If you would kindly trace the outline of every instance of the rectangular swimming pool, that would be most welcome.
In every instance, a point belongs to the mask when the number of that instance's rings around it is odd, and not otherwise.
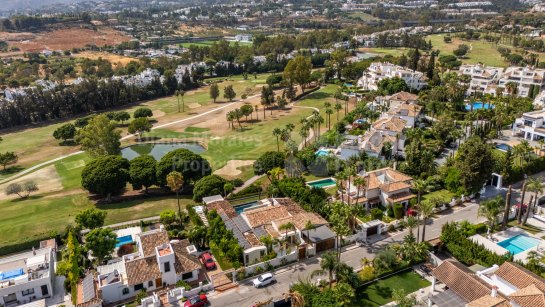
[[[328,187],[336,185],[336,181],[331,178],[327,178],[325,179],[308,182],[306,184],[314,188],[321,188]]]
[[[117,248],[123,245],[132,243],[134,242],[131,235],[128,235],[120,237],[117,238],[117,242],[115,247]]]
[[[245,210],[245,209],[250,208],[259,204],[258,203],[257,201],[253,201],[255,202],[251,202],[239,205],[233,207],[238,216],[239,215]]]
[[[508,250],[511,254],[515,255],[538,245],[541,242],[537,239],[524,235],[518,235],[503,241],[496,243],[500,246]]]

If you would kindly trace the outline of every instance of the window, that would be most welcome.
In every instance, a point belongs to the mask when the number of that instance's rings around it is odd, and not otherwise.
[[[164,272],[170,272],[170,262],[165,262],[164,265]]]
[[[30,288],[32,289],[23,290],[22,293],[23,296],[34,294],[34,288]]]
[[[125,295],[129,294],[130,290],[129,292],[129,288],[123,288],[122,293],[122,295]]]
[[[149,281],[148,283],[148,287],[153,287],[154,283],[153,285],[153,281]]]
[[[261,250],[260,253],[260,255],[262,258],[265,254],[265,250]]]
[[[138,284],[134,286],[134,290],[137,291],[138,291],[144,288],[143,283],[139,284]]]
[[[246,261],[244,262],[249,263],[249,255],[246,254],[245,257],[245,258]]]
[[[193,273],[191,272],[186,273],[182,274],[182,279],[185,280],[193,278]]]

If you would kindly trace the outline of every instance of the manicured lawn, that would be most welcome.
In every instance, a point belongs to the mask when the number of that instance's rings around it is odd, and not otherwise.
[[[63,186],[67,190],[81,187],[81,172],[90,158],[86,153],[83,153],[66,158],[59,161],[55,162],[55,167],[60,178]]]
[[[86,194],[68,195],[56,198],[37,197],[22,201],[8,201],[0,202],[1,213],[0,218],[0,246],[49,234],[53,232],[62,232],[68,224],[73,224],[75,215],[82,210],[92,206],[83,200]],[[149,200],[140,200],[97,206],[107,212],[106,224],[110,224],[158,215],[164,210],[170,209],[177,210],[177,205],[175,197],[168,197]],[[194,203],[190,198],[186,197],[180,200],[183,206]]]
[[[528,233],[535,234],[536,234],[543,231],[543,230],[535,226],[528,224],[524,225],[519,225],[516,219],[514,220],[509,222],[508,225],[508,226],[513,227],[517,227],[528,232]]]
[[[401,56],[403,53],[407,54],[408,49],[406,48],[360,48],[359,50],[361,51],[378,54],[380,56],[391,55],[395,57]]]
[[[381,306],[392,301],[392,293],[394,289],[404,289],[407,294],[409,294],[432,284],[423,278],[415,272],[413,270],[401,273],[376,282],[360,290],[356,291],[358,300],[354,306],[370,307],[373,306]]]
[[[445,189],[440,190],[436,191],[423,195],[422,196],[422,200],[433,198],[437,198],[441,200],[442,202],[446,203],[450,203],[453,197],[454,197],[454,193],[451,192]]]
[[[185,48],[190,47],[188,46],[194,45],[199,47],[210,46],[215,42],[218,42],[216,41],[200,41],[198,42],[191,42],[181,43],[180,45]],[[252,46],[253,44],[254,43],[248,42],[238,42],[240,46]],[[236,43],[233,41],[229,41],[230,45],[234,45]]]

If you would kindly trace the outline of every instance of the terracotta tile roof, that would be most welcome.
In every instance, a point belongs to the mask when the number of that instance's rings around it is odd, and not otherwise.
[[[263,246],[263,245],[254,233],[250,232],[246,233],[244,235],[247,241],[254,247],[259,246]]]
[[[384,130],[396,132],[402,132],[406,125],[406,121],[397,117],[391,117],[387,118],[384,118],[380,119],[373,124],[373,128],[376,130]]]
[[[224,200],[219,200],[221,201],[217,201],[207,204],[206,206],[208,210],[215,210],[218,214],[222,214],[220,213],[223,212],[230,218],[236,217],[238,215],[237,214],[233,207],[228,201]]]
[[[395,194],[388,198],[386,199],[389,201],[393,203],[404,201],[414,198],[416,195],[409,192],[404,192],[396,194]]]
[[[366,151],[375,153],[380,154],[382,150],[386,143],[395,144],[396,140],[394,136],[389,135],[389,134],[378,131],[369,131],[364,135],[363,142],[363,149]]]
[[[388,176],[394,181],[407,181],[412,180],[412,177],[411,177],[400,172],[392,169],[390,168],[386,168],[385,171]]]
[[[139,258],[125,263],[127,276],[127,281],[129,285],[136,285],[147,281],[154,280],[161,277],[161,273],[155,256],[149,256],[151,257]]]
[[[422,107],[416,104],[412,104],[404,103],[393,108],[388,111],[388,114],[393,115],[404,116],[415,117],[419,115],[422,109]]]
[[[484,296],[489,296],[491,293],[491,289],[470,270],[462,264],[456,261],[446,260],[433,270],[433,275],[447,286],[458,295],[468,302],[474,301]]]
[[[395,188],[407,185],[410,187],[409,183],[412,179],[411,177],[390,168],[385,168],[381,169],[368,172],[364,178],[366,181],[366,189],[386,188],[393,192]],[[404,183],[390,187],[386,186],[394,183]]]
[[[190,272],[201,268],[201,265],[198,259],[194,256],[189,254],[186,248],[190,245],[189,240],[182,240],[178,242],[171,243],[173,250],[174,248],[175,262],[174,266],[175,268],[176,274],[180,275],[181,274],[186,272]]]
[[[275,228],[271,225],[264,225],[264,227],[267,232],[271,237],[276,238],[280,237],[280,233],[274,229]]]
[[[525,288],[533,284],[540,290],[545,293],[545,280],[533,273],[517,264],[510,262],[505,262],[496,270],[495,274],[513,285],[519,289]]]
[[[270,224],[272,221],[287,217],[291,216],[290,215],[286,207],[281,205],[273,205],[262,208],[253,210],[252,211],[243,213],[246,217],[250,227],[254,228],[261,225]]]
[[[323,218],[317,214],[312,212],[304,212],[306,213],[302,213],[294,215],[293,219],[295,225],[297,229],[301,230],[305,229],[305,227],[308,221],[309,221],[315,226],[319,226],[328,224],[328,222]]]
[[[144,255],[142,256],[147,257],[151,255],[155,255],[155,248],[160,245],[169,243],[169,240],[167,232],[163,230],[153,231],[142,233],[139,235],[141,242]]]
[[[545,294],[534,284],[532,284],[515,292],[510,295],[509,294],[509,298],[515,302],[521,307],[545,306]]]
[[[398,181],[400,182],[396,182],[388,183],[380,185],[381,190],[386,193],[400,190],[409,188],[412,186],[411,185],[403,181]]]
[[[418,98],[418,96],[414,94],[409,93],[404,91],[400,92],[399,92],[387,97],[388,100],[400,100],[404,101],[413,100],[417,100]]]
[[[490,295],[486,295],[465,305],[467,306],[465,307],[509,307],[511,306],[508,301],[507,301],[503,298],[499,296],[493,297]]]
[[[276,198],[273,200],[275,200],[281,205],[285,206],[289,213],[293,215],[297,214],[298,213],[302,213],[306,212],[301,206],[291,199],[289,198]]]

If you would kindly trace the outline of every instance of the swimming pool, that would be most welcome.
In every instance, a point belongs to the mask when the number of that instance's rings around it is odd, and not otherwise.
[[[525,235],[518,235],[503,241],[496,243],[500,246],[508,250],[511,254],[515,255],[519,253],[527,250],[538,245],[539,245],[540,241]]]
[[[307,182],[307,186],[308,185],[314,188],[321,188],[328,187],[336,185],[336,183],[334,179],[330,178],[326,178],[326,179],[317,180],[315,181]]]
[[[243,204],[236,206],[233,207],[237,215],[240,215],[244,210],[252,207],[258,205],[258,202],[256,201],[252,202],[251,202]]]
[[[489,103],[478,102],[474,102],[473,104],[466,104],[465,107],[466,111],[471,111],[472,107],[471,106],[473,105],[473,110],[488,109],[493,109],[494,107],[495,106]]]
[[[314,155],[319,156],[328,156],[330,153],[330,151],[325,149],[320,149],[314,153],[316,154]]]
[[[117,242],[115,246],[117,248],[123,245],[127,244],[134,243],[134,242],[131,235],[127,235],[125,236],[119,237],[117,238]]]
[[[503,151],[507,151],[513,148],[510,145],[506,144],[498,144],[494,147],[496,147],[496,149]]]

